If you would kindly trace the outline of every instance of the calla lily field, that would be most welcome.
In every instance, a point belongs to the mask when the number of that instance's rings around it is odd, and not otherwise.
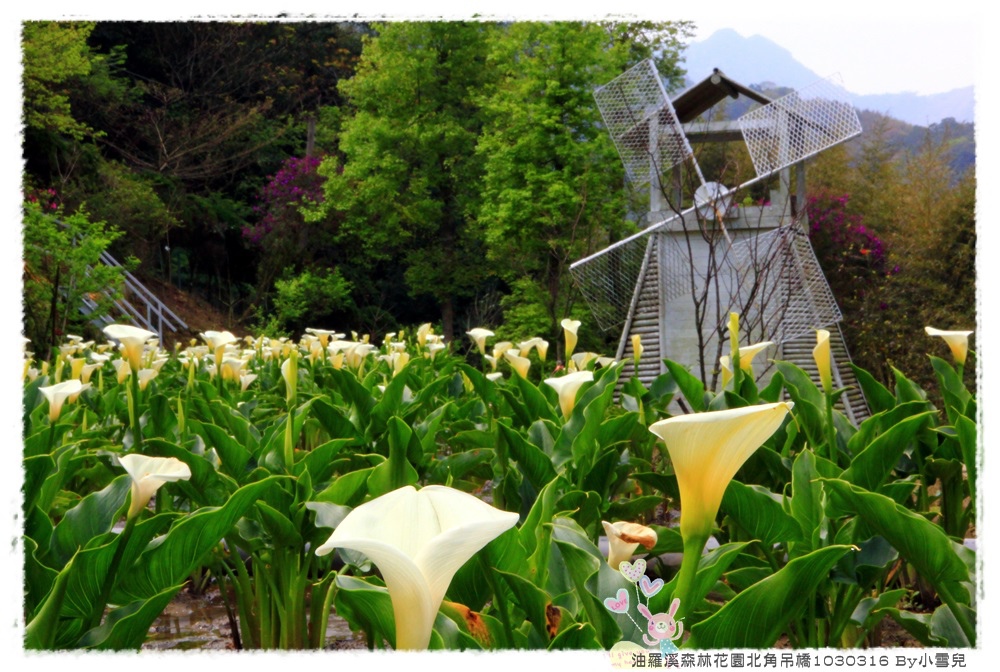
[[[445,342],[430,324],[376,337],[316,327],[294,340],[207,330],[199,340],[165,351],[153,333],[127,325],[108,325],[101,343],[73,337],[46,363],[25,355],[23,390],[24,647],[35,650],[140,650],[154,621],[180,592],[217,587],[230,617],[233,649],[324,649],[331,616],[342,618],[374,650],[650,649],[650,637],[680,649],[876,648],[890,623],[926,647],[977,646],[976,501],[978,435],[976,394],[965,387],[961,372],[975,360],[966,331],[927,330],[912,339],[927,352],[939,386],[926,391],[898,370],[891,388],[853,367],[872,415],[856,426],[839,409],[842,394],[830,378],[829,332],[817,331],[817,378],[785,360],[762,365],[772,343],[749,344],[732,316],[721,390],[706,390],[699,378],[673,362],[648,386],[602,353],[573,353],[585,323],[563,320],[565,368],[540,337],[497,344],[493,330],[475,327],[459,341]],[[649,627],[629,614],[633,605],[649,620]]]

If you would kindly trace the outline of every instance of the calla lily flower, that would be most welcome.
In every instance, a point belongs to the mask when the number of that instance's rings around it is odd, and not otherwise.
[[[153,332],[130,325],[111,324],[105,327],[102,332],[109,338],[119,341],[124,349],[126,359],[132,371],[138,371],[141,367],[141,360],[145,343],[157,335]]]
[[[833,391],[832,378],[832,370],[830,344],[830,331],[820,328],[817,332],[817,344],[813,351],[813,356],[817,367],[824,392],[828,394]]]
[[[155,369],[148,368],[144,369],[140,369],[137,373],[140,391],[145,391],[150,381],[158,375],[158,371]]]
[[[621,562],[630,560],[635,551],[640,544],[648,550],[653,548],[657,542],[657,534],[653,529],[641,524],[621,521],[612,524],[606,521],[601,521],[609,542],[608,564],[617,571]]]
[[[486,338],[495,336],[494,332],[484,328],[474,328],[466,332],[472,339],[476,343],[477,347],[482,355],[486,354],[485,343]]]
[[[580,321],[567,318],[561,321],[561,325],[564,330],[564,336],[566,345],[565,352],[565,358],[569,359],[574,350],[578,340],[577,333],[578,329],[581,325]]]
[[[924,331],[930,336],[942,337],[951,350],[955,363],[963,367],[967,358],[968,348],[968,337],[974,331],[946,331],[927,326]]]
[[[585,371],[591,362],[600,358],[599,354],[591,352],[582,352],[574,354],[571,358],[571,362],[575,363],[577,371]]]
[[[257,374],[249,373],[240,376],[241,391],[246,391],[252,382],[258,378]]]
[[[225,346],[238,340],[236,336],[228,331],[219,332],[210,330],[200,334],[201,336],[209,346],[215,357],[215,362],[217,369],[221,368]]]
[[[529,355],[532,348],[536,349],[540,360],[545,362],[545,360],[549,343],[540,337],[534,337],[519,344],[520,355],[526,357]]]
[[[594,377],[592,371],[579,371],[559,377],[545,379],[544,382],[557,391],[560,405],[564,418],[568,420],[576,403],[576,397],[579,389],[584,383],[593,381]]]
[[[509,349],[504,354],[504,356],[515,371],[523,378],[527,378],[528,372],[531,364],[530,360],[525,357],[520,356],[519,352],[513,349]]]
[[[729,355],[722,355],[719,360],[722,380],[722,389],[724,390],[733,377],[733,371]]]
[[[633,355],[635,368],[637,374],[640,360],[644,350],[641,340],[641,334],[633,334],[631,338],[633,349]]]
[[[424,347],[427,342],[427,336],[432,334],[432,323],[424,323],[419,326],[417,330],[417,339],[419,347]]]
[[[428,343],[426,346],[428,353],[429,357],[432,361],[438,352],[447,348],[446,344],[435,342],[433,343]]]
[[[132,478],[131,496],[131,503],[127,517],[131,519],[138,515],[146,506],[153,494],[165,483],[181,480],[187,480],[191,478],[191,472],[189,466],[176,458],[151,457],[134,453],[119,457],[119,462]]]
[[[732,409],[675,416],[652,424],[649,429],[665,442],[677,478],[681,501],[681,533],[684,537],[698,535],[707,538],[710,533],[724,493],[729,483],[743,464],[780,426],[793,405],[790,401]]]
[[[128,361],[123,359],[112,360],[116,370],[117,383],[122,384],[127,379],[131,372],[131,367]]]
[[[486,374],[486,378],[491,381],[494,382],[503,378],[503,374],[500,372],[493,372]]]
[[[739,348],[739,356],[741,369],[752,374],[752,360],[756,355],[774,344],[771,340]]]
[[[435,618],[455,572],[489,542],[516,524],[518,517],[517,513],[501,511],[471,495],[445,486],[428,486],[418,491],[410,485],[383,495],[357,507],[339,524],[329,539],[316,550],[317,555],[324,555],[336,548],[348,548],[364,554],[379,568],[391,598],[395,620],[397,649],[425,649],[429,643]]]
[[[332,330],[328,330],[315,328],[306,328],[305,332],[312,334],[317,337],[322,347],[326,348],[331,338],[335,340],[345,337],[345,334],[338,333]]]
[[[38,388],[38,391],[45,397],[49,404],[49,418],[52,423],[57,421],[63,406],[67,399],[74,398],[85,389],[90,386],[82,384],[78,379],[72,379],[50,386]]]
[[[513,348],[513,343],[509,341],[502,341],[495,344],[492,353],[493,357],[498,360],[505,355],[505,353]],[[518,351],[513,354],[517,355]]]

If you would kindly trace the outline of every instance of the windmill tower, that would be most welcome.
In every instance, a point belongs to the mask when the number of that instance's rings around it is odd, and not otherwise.
[[[856,423],[868,416],[867,406],[848,364],[850,360],[839,325],[842,316],[809,242],[805,220],[805,160],[862,132],[855,109],[843,99],[843,90],[827,79],[773,100],[732,80],[718,70],[671,101],[651,60],[646,60],[595,91],[595,98],[634,189],[648,186],[649,202],[643,230],[571,265],[571,271],[602,330],[622,329],[616,358],[626,362],[624,376],[632,375],[632,336],[639,335],[644,346],[637,374],[645,385],[665,371],[664,358],[685,364],[710,385],[717,368],[729,312],[740,313],[743,344],[767,340],[777,343],[778,351],[767,356],[794,362],[819,379],[811,354],[817,328],[830,329],[836,387],[852,387],[842,398],[842,411]],[[691,144],[744,141],[756,175],[733,189],[704,178]],[[727,97],[747,96],[756,105],[734,122],[697,122],[700,115]],[[733,207],[752,185],[772,183],[778,178],[769,203],[750,207]],[[797,194],[789,195],[793,169]],[[695,187],[684,189],[684,176]]]

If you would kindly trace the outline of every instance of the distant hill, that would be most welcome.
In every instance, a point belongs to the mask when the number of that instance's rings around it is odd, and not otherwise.
[[[690,84],[699,81],[718,68],[731,78],[745,85],[763,84],[763,88],[787,87],[801,88],[833,73],[816,73],[798,62],[787,49],[762,36],[744,37],[731,28],[715,32],[705,40],[687,45],[683,54]],[[908,92],[866,95],[849,93],[848,97],[856,107],[882,113],[915,125],[928,126],[948,118],[961,122],[974,122],[974,92],[971,86],[939,94],[923,95]]]

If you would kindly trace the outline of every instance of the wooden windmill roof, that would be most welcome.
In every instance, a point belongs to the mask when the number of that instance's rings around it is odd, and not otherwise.
[[[773,101],[770,98],[739,83],[729,78],[716,67],[712,75],[688,88],[671,101],[681,124],[690,122],[728,96],[735,99],[740,95],[744,95],[761,104],[767,104]]]

